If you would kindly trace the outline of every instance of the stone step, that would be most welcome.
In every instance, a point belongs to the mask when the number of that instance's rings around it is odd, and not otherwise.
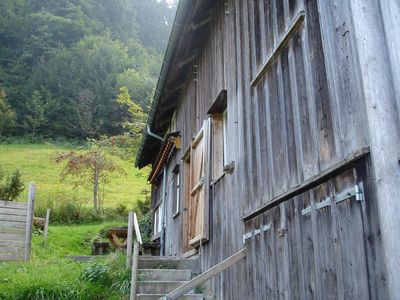
[[[139,269],[173,269],[190,270],[195,273],[200,273],[201,271],[199,262],[198,258],[194,258],[182,259],[174,257],[169,257],[151,256],[145,257],[147,256],[140,256],[138,264]]]
[[[183,285],[187,281],[139,281],[137,287],[137,294],[166,294],[170,292]],[[191,291],[186,294],[193,294],[194,292],[195,291]]]
[[[146,281],[189,281],[191,278],[191,271],[189,270],[166,269],[140,269],[139,268],[138,273],[140,279]]]
[[[160,298],[165,296],[165,294],[138,294],[137,297],[138,300],[159,300]],[[181,300],[203,300],[203,295],[199,294],[193,294],[189,295],[184,295],[176,299]]]

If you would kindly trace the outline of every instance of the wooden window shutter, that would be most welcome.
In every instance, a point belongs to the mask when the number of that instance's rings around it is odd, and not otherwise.
[[[203,124],[202,128],[193,141],[191,148],[191,172],[190,197],[189,220],[189,244],[192,246],[196,246],[201,243],[207,241],[209,237],[209,197],[210,175],[210,119],[206,119]]]

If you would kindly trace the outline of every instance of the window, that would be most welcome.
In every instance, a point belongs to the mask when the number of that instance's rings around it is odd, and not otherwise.
[[[157,235],[160,231],[161,233],[162,225],[162,220],[161,205],[160,205],[155,209],[154,214],[153,232],[153,235]]]
[[[173,213],[173,217],[175,217],[179,214],[180,210],[180,178],[179,167],[177,167],[175,171],[174,169],[174,192]]]
[[[211,145],[212,181],[218,180],[224,173],[224,168],[228,163],[227,143],[228,129],[228,125],[227,102],[226,98],[227,96],[227,91],[223,89],[207,113],[211,115]]]
[[[223,166],[225,166],[229,163],[228,162],[227,156],[228,158],[227,151],[227,138],[228,120],[227,109],[225,109],[222,115],[223,120],[223,141],[222,145],[223,149]]]

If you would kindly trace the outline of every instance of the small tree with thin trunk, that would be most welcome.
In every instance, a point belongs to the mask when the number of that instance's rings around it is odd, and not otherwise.
[[[26,102],[26,110],[27,110],[25,118],[25,128],[31,130],[32,130],[32,137],[34,137],[38,128],[46,122],[45,111],[45,104],[39,91],[34,91],[31,98]]]
[[[74,184],[75,188],[84,185],[90,185],[93,190],[93,208],[97,211],[99,207],[99,200],[98,193],[100,184],[105,184],[109,183],[109,179],[111,173],[117,173],[126,175],[125,171],[113,160],[107,156],[106,151],[110,144],[109,138],[103,136],[98,140],[90,139],[89,142],[90,145],[89,150],[83,153],[78,153],[74,151],[57,153],[54,160],[58,164],[66,162],[66,164],[60,174],[61,181],[67,177],[72,175],[76,180]]]

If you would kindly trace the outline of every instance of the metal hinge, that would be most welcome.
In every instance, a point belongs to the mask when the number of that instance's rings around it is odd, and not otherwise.
[[[363,189],[363,184],[361,181],[360,183],[355,185],[355,186],[335,195],[332,197],[328,197],[324,200],[318,203],[315,203],[315,209],[317,210],[321,209],[330,205],[334,202],[339,203],[348,199],[354,197],[356,201],[362,201],[364,200]],[[304,208],[302,211],[302,215],[310,214],[312,210],[312,206],[311,206]]]
[[[253,231],[247,232],[247,233],[243,235],[243,244],[245,244],[246,240],[249,239],[269,230],[270,230],[271,226],[270,224],[265,224],[267,225],[263,225],[259,228],[251,230]]]

